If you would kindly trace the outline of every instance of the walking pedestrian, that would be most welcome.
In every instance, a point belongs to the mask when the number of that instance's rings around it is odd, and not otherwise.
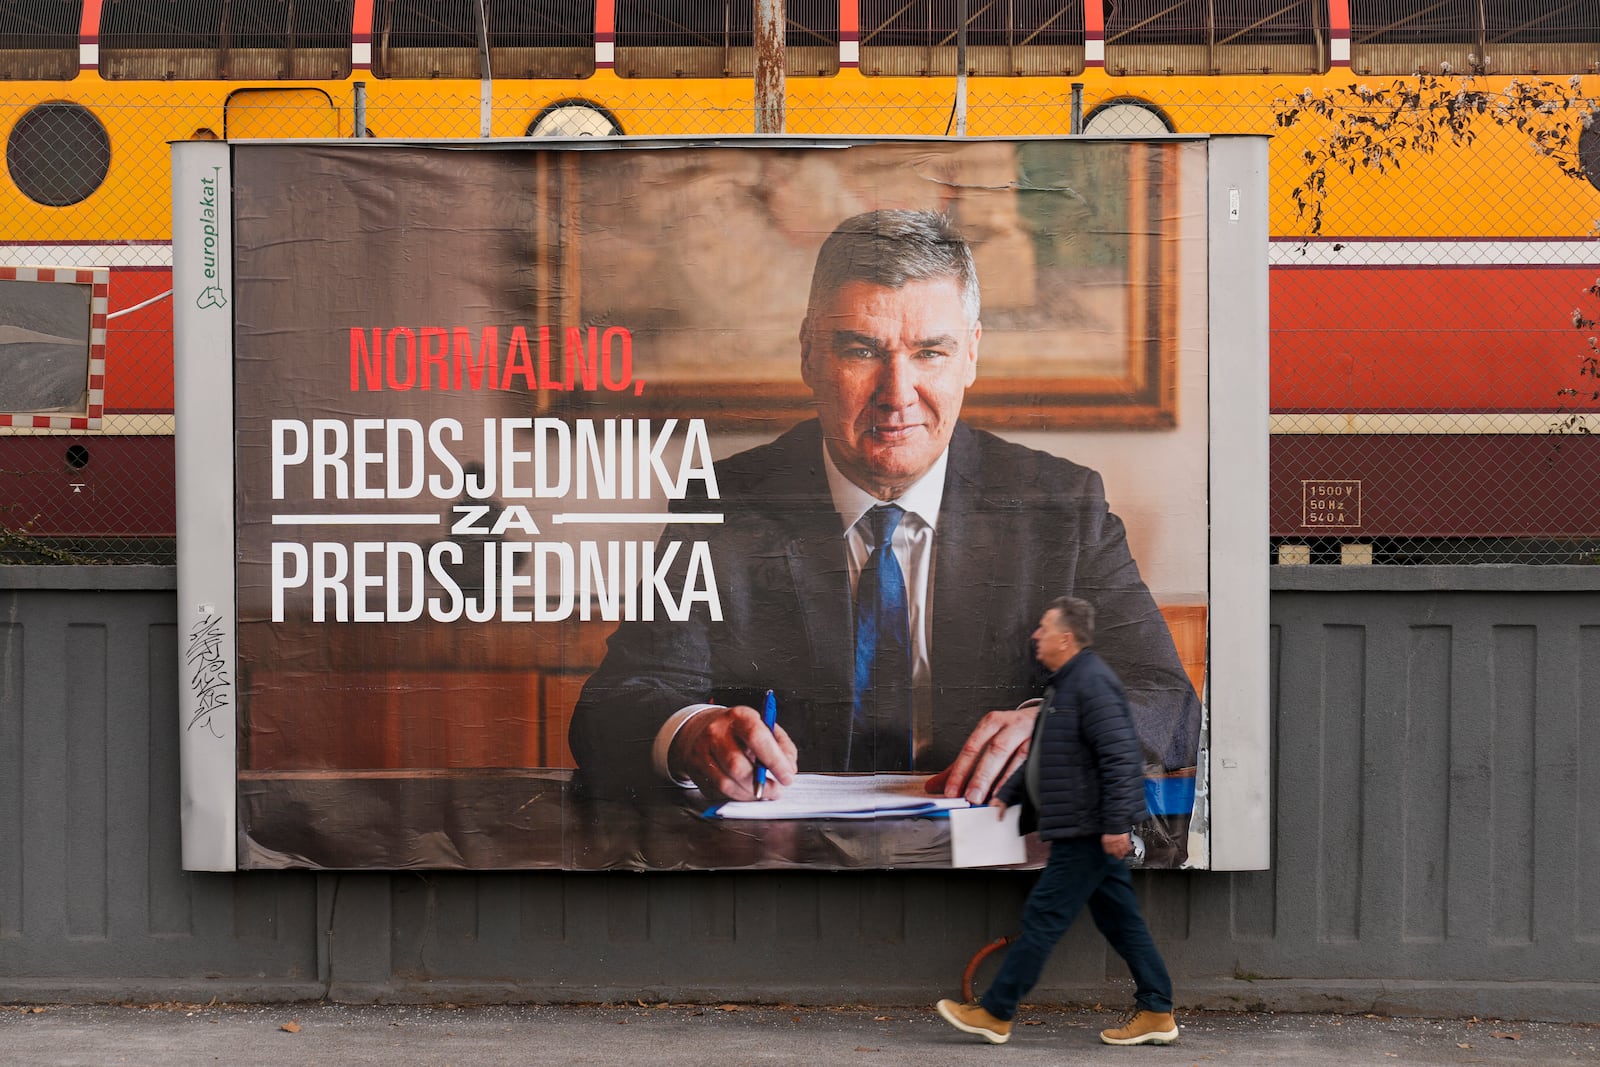
[[[1036,830],[1050,845],[1050,857],[1024,907],[1021,933],[1010,946],[997,976],[979,1000],[965,1004],[946,998],[936,1008],[953,1027],[997,1044],[1008,1041],[1018,1003],[1035,984],[1053,949],[1086,903],[1097,928],[1128,965],[1136,986],[1136,1011],[1126,1025],[1101,1032],[1101,1041],[1114,1045],[1169,1044],[1178,1039],[1169,974],[1141,913],[1124,858],[1132,851],[1131,826],[1147,817],[1141,749],[1121,680],[1093,651],[1094,607],[1084,600],[1064,596],[1050,603],[1032,636],[1036,658],[1051,671],[1026,760],[989,802],[1003,818],[1007,806],[1022,804],[1021,831]]]

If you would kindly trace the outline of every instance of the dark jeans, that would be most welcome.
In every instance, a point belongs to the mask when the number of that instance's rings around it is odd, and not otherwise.
[[[1000,1020],[1011,1020],[1020,1001],[1035,984],[1052,951],[1087,901],[1095,926],[1127,964],[1136,984],[1136,1005],[1143,1010],[1171,1012],[1172,996],[1170,977],[1141,914],[1126,864],[1104,853],[1099,837],[1052,841],[1050,857],[1025,905],[1020,936],[1011,944],[997,976],[979,1001],[985,1010]]]

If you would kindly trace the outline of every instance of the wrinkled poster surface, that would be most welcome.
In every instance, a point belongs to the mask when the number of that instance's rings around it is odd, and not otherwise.
[[[1205,865],[1207,554],[1205,144],[1067,140],[513,146],[234,144],[232,189],[240,868],[668,869],[949,867],[949,807],[985,799],[1021,766],[1047,676],[1031,638],[1056,597],[1081,597],[1096,608],[1094,649],[1124,680],[1141,745],[1151,819],[1137,827],[1147,866]]]

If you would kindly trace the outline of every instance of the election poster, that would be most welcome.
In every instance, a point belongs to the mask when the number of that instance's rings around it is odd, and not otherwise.
[[[1217,503],[1237,491],[1215,457],[1217,164],[1205,139],[1133,141],[1058,138],[419,143],[248,142],[181,146],[175,153],[175,285],[179,288],[180,614],[184,691],[185,865],[229,869],[553,869],[950,868],[950,813],[1021,787],[1036,727],[1085,647],[1122,679],[1149,814],[1136,825],[1137,862],[1153,868],[1212,867],[1211,765],[1228,737],[1211,715]],[[1238,315],[1266,315],[1241,288]]]

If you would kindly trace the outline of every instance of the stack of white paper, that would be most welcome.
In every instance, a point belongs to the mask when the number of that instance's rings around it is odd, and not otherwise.
[[[923,788],[929,775],[885,774],[835,775],[824,774],[799,774],[777,800],[729,802],[714,806],[703,813],[708,818],[739,819],[870,819],[929,815],[969,806],[965,799],[928,795]]]

